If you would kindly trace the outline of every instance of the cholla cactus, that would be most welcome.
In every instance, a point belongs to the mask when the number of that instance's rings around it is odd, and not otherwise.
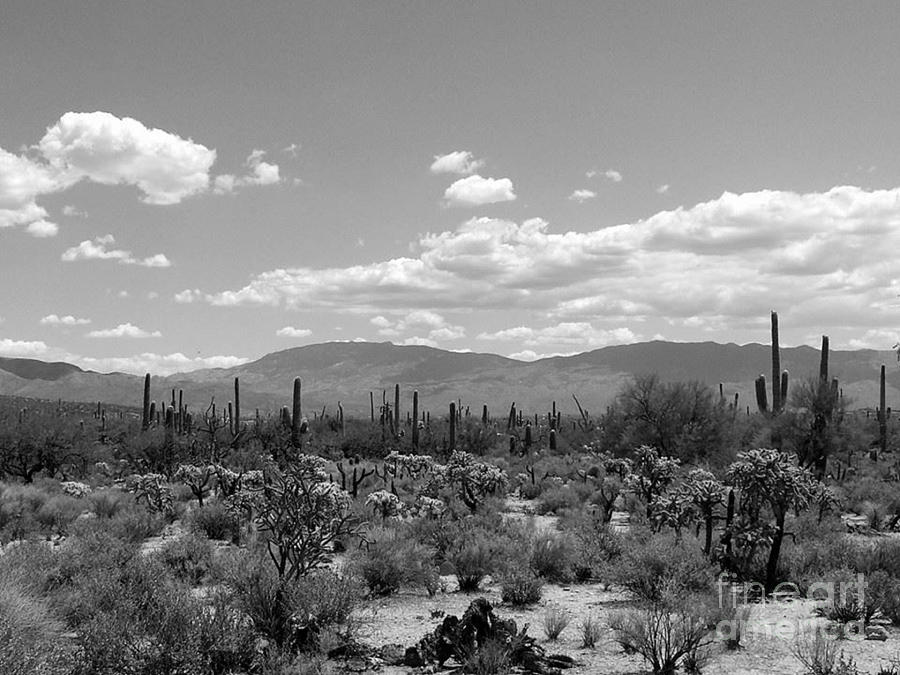
[[[435,492],[442,488],[449,487],[455,490],[458,497],[474,512],[487,496],[505,490],[508,485],[508,479],[504,471],[493,465],[478,461],[468,452],[454,450],[447,465],[434,465],[431,478],[426,486],[426,491]]]
[[[65,481],[60,484],[62,489],[65,494],[73,497],[80,498],[89,494],[93,491],[89,486],[83,483],[74,481]]]
[[[417,515],[422,518],[435,519],[441,518],[446,512],[447,508],[445,504],[442,500],[420,495],[416,500]]]
[[[357,528],[352,521],[349,495],[334,484],[329,482],[322,459],[308,455],[300,455],[285,473],[274,466],[267,467],[258,484],[253,480],[246,480],[251,472],[246,473],[240,490],[226,501],[230,507],[251,512],[259,529],[265,535],[269,555],[282,579],[289,580],[305,575],[328,561],[335,540],[356,532]]]
[[[632,467],[633,472],[624,479],[626,487],[642,498],[646,506],[648,518],[652,517],[654,501],[663,494],[674,479],[680,463],[679,459],[661,456],[656,448],[645,445],[636,449]]]
[[[430,455],[407,454],[402,454],[396,451],[393,451],[385,457],[384,462],[385,470],[393,476],[401,478],[406,474],[416,478],[434,468],[434,461]]]
[[[147,474],[133,474],[126,479],[126,488],[134,493],[137,501],[143,501],[149,510],[169,515],[174,512],[174,499],[171,489],[168,485],[164,475],[152,473]]]
[[[203,501],[212,488],[212,484],[216,475],[216,467],[213,465],[201,466],[180,464],[174,474],[174,478],[188,486],[193,494],[197,499],[200,507],[203,507]]]
[[[403,505],[398,496],[386,490],[378,490],[368,495],[365,502],[366,508],[372,508],[373,512],[381,517],[382,520],[399,515]]]

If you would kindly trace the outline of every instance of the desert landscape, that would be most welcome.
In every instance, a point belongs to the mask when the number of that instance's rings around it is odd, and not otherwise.
[[[0,5],[0,675],[900,675],[900,152],[900,6],[897,2],[582,0],[1,0]]]

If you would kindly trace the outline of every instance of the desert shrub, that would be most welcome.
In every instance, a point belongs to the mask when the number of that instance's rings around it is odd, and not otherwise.
[[[189,522],[191,526],[205,534],[208,538],[213,540],[230,541],[234,543],[240,543],[241,528],[240,522],[236,515],[221,502],[217,501],[208,501],[203,506],[193,510],[190,515]]]
[[[35,513],[35,520],[45,532],[61,535],[65,535],[68,527],[82,511],[83,505],[79,499],[66,495],[55,495],[48,498]]]
[[[581,647],[593,649],[601,638],[603,634],[603,628],[598,619],[592,614],[583,618],[579,625],[581,640]]]
[[[95,491],[86,496],[90,510],[100,518],[112,518],[130,502],[133,501],[133,497],[115,489],[104,489]]]
[[[686,659],[695,660],[702,648],[712,640],[711,624],[714,611],[712,604],[696,596],[671,595],[667,592],[662,598],[645,604],[640,608],[617,613],[610,619],[610,625],[616,636],[616,640],[625,650],[638,653],[647,661],[655,675],[674,675],[679,665]]]
[[[510,668],[509,647],[504,641],[498,638],[492,638],[486,640],[465,659],[462,671],[474,675],[504,675],[511,672]]]
[[[811,583],[823,580],[835,570],[843,569],[855,564],[855,546],[844,535],[844,529],[838,518],[829,519],[820,523],[810,514],[804,514],[791,525],[791,531],[796,532],[798,536],[786,546],[779,563],[781,576],[797,586],[800,592],[805,595]]]
[[[355,561],[362,577],[371,593],[375,595],[390,595],[397,591],[404,585],[423,587],[431,594],[436,592],[439,582],[439,577],[434,559],[434,551],[411,538],[399,533],[395,529],[377,528],[368,535],[369,542],[358,554]]]
[[[541,483],[534,483],[526,482],[521,485],[519,489],[519,497],[525,500],[534,500],[541,496],[543,489]]]
[[[584,510],[570,514],[560,521],[561,528],[571,536],[573,573],[578,582],[602,578],[608,571],[611,562],[621,555],[623,536],[612,531],[601,515]]]
[[[878,540],[869,547],[858,547],[857,554],[852,568],[865,574],[870,574],[876,571],[881,570],[892,576],[900,575],[900,541],[888,538]]]
[[[20,540],[38,532],[40,525],[35,517],[37,513],[48,499],[48,495],[38,487],[33,485],[4,484],[0,493],[0,526],[4,540]]]
[[[543,630],[548,640],[555,641],[570,623],[571,619],[570,614],[561,608],[555,606],[548,609],[542,617]]]
[[[201,613],[198,620],[200,651],[206,656],[208,669],[214,675],[227,675],[240,672],[251,672],[258,662],[257,651],[257,635],[248,628],[245,615],[230,603],[226,592],[215,591],[209,601],[209,609]]]
[[[833,640],[828,639],[821,631],[817,631],[812,639],[807,636],[802,636],[796,641],[792,650],[792,654],[804,666],[804,675],[859,675],[853,659],[845,659],[843,652],[838,652]]]
[[[536,511],[541,514],[559,514],[566,510],[577,509],[583,505],[589,496],[588,488],[580,484],[570,483],[565,485],[545,489],[541,495],[536,506]]]
[[[900,625],[900,580],[891,576],[883,570],[878,570],[867,576],[866,596],[867,600],[871,597],[873,602],[880,610],[882,615],[895,625]]]
[[[573,579],[574,551],[568,538],[550,531],[540,531],[533,536],[531,551],[530,565],[534,572],[548,581],[565,583]]]
[[[63,636],[66,627],[52,613],[45,602],[30,594],[16,584],[4,583],[0,585],[0,661],[0,672],[10,675],[64,675],[72,672],[74,655],[72,647]]]
[[[501,574],[500,579],[501,597],[502,601],[518,607],[535,604],[540,600],[543,586],[541,578],[528,568],[518,568],[509,570]]]
[[[214,545],[204,535],[191,532],[187,532],[165,542],[157,555],[165,567],[170,570],[175,577],[192,585],[198,585],[207,575],[211,567],[214,551]]]
[[[699,542],[677,538],[673,535],[663,534],[648,537],[643,533],[637,533],[624,539],[622,553],[613,566],[613,580],[636,595],[638,599],[652,602],[660,600],[665,592],[685,594],[710,592],[715,582],[717,570],[703,555]]]
[[[256,630],[280,648],[290,649],[308,649],[315,646],[319,629],[346,622],[362,595],[360,587],[353,575],[343,571],[317,570],[295,581],[290,581],[279,577],[266,558],[262,549],[232,554],[222,565],[223,584],[233,604],[248,618]]]
[[[481,581],[495,569],[495,556],[496,548],[485,535],[479,535],[462,544],[451,556],[450,561],[453,565],[460,590],[464,592],[476,592],[479,588]]]
[[[199,627],[203,612],[202,604],[192,598],[187,587],[180,585],[167,575],[164,567],[156,561],[135,556],[119,567],[105,566],[92,568],[76,584],[77,606],[72,618],[83,657],[83,671],[103,675],[119,673],[203,672],[206,655],[202,654]]]

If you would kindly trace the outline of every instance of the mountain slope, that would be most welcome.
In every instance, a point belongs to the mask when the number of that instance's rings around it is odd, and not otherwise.
[[[598,412],[611,402],[623,383],[635,374],[656,373],[664,380],[697,380],[716,388],[721,381],[729,398],[738,392],[741,407],[754,406],[753,381],[761,372],[770,377],[770,347],[758,344],[677,343],[653,342],[614,346],[566,357],[555,357],[527,363],[492,354],[460,353],[420,346],[399,346],[388,343],[327,343],[287,349],[231,369],[209,369],[152,380],[152,397],[157,400],[169,400],[173,389],[183,389],[192,409],[205,409],[213,397],[220,406],[233,398],[233,379],[239,376],[244,415],[256,408],[274,410],[290,403],[293,377],[302,377],[304,411],[308,414],[325,406],[332,411],[340,401],[348,415],[369,415],[369,392],[374,393],[376,413],[384,395],[392,403],[394,384],[400,384],[403,410],[409,409],[413,389],[419,390],[422,409],[443,413],[449,401],[459,399],[477,415],[485,403],[493,414],[502,414],[514,400],[523,411],[542,412],[555,400],[566,413],[576,414],[572,393],[592,412]],[[27,359],[4,359],[0,361],[0,394],[139,405],[142,391],[141,378],[120,373],[104,374],[87,372],[69,364],[47,364]],[[879,365],[889,363],[888,403],[900,409],[900,374],[891,352],[861,351],[831,351],[829,372],[838,378],[852,407],[874,406],[877,401]],[[804,346],[781,349],[782,366],[791,372],[791,387],[818,372],[819,350]]]

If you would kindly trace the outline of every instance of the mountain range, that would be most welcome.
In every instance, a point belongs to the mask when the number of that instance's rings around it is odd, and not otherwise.
[[[577,414],[573,393],[587,410],[598,412],[611,402],[624,383],[636,375],[655,373],[664,381],[697,380],[717,389],[720,382],[730,400],[738,392],[741,406],[755,407],[753,381],[762,372],[771,378],[771,347],[759,344],[681,343],[656,341],[607,347],[583,353],[524,362],[493,354],[448,351],[424,346],[400,346],[389,343],[334,342],[304,346],[271,353],[255,361],[227,369],[207,369],[151,379],[152,398],[169,400],[172,389],[183,389],[192,410],[205,409],[213,397],[220,406],[233,398],[233,378],[240,377],[243,415],[256,408],[269,412],[289,404],[294,376],[302,378],[304,413],[324,408],[333,413],[339,401],[348,415],[369,415],[369,392],[374,392],[376,412],[384,393],[392,402],[394,384],[400,384],[403,408],[408,410],[413,389],[419,391],[422,410],[443,410],[449,401],[459,399],[477,415],[486,403],[493,414],[504,414],[512,401],[527,412],[544,412],[555,399],[565,414]],[[0,358],[0,395],[122,404],[140,406],[143,378],[131,374],[89,372],[69,363],[49,363],[31,359]],[[893,351],[858,350],[830,352],[830,374],[838,379],[851,408],[875,407],[878,402],[879,365],[888,364],[888,406],[900,407],[900,371]],[[781,348],[781,364],[791,372],[791,386],[818,373],[820,351],[807,346]]]

